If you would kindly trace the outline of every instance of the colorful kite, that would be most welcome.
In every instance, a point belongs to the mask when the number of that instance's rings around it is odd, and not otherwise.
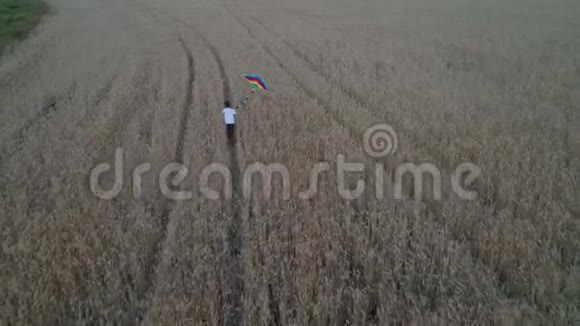
[[[244,74],[246,75],[242,75],[250,84],[251,88],[254,90],[269,90],[269,88],[262,76],[257,74]]]

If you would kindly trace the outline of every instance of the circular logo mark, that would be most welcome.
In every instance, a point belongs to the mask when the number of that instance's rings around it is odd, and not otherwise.
[[[363,137],[363,146],[366,154],[373,158],[380,158],[385,157],[396,152],[398,145],[398,139],[396,131],[388,124],[379,124],[367,129]]]

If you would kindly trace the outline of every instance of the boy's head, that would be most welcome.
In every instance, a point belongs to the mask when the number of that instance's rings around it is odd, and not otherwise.
[[[231,104],[229,100],[226,100],[224,103],[225,107],[227,108],[231,107]]]

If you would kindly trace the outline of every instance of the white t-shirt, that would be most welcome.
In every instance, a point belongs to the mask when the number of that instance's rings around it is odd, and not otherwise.
[[[224,108],[222,112],[224,116],[224,120],[225,124],[235,124],[235,118],[236,112],[234,109],[230,108]]]

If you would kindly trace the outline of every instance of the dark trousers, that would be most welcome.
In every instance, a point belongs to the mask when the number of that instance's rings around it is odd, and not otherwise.
[[[235,139],[235,124],[226,124],[226,134],[229,141],[234,141]]]

